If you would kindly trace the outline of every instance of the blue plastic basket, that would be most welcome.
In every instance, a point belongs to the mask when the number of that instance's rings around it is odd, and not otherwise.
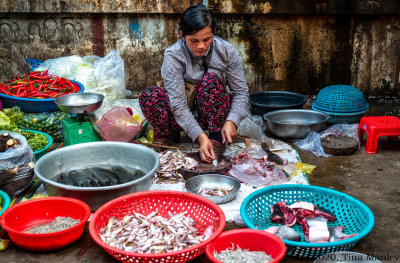
[[[358,123],[363,115],[365,113],[369,110],[367,109],[365,110],[360,112],[346,113],[332,113],[316,109],[313,104],[312,109],[314,110],[322,112],[328,114],[330,117],[328,121],[328,123],[332,124],[345,123],[350,123],[348,124],[354,123]]]
[[[368,109],[369,105],[365,100],[363,93],[358,89],[352,86],[348,85],[332,85],[324,88],[319,92],[316,99],[313,103],[313,109],[321,111],[328,113],[355,113],[364,111]]]
[[[335,190],[316,186],[302,185],[294,185],[286,184],[263,188],[249,195],[241,204],[240,213],[245,224],[250,228],[263,230],[271,226],[281,225],[270,221],[270,210],[273,205],[284,200],[287,204],[291,204],[297,201],[306,201],[329,210],[337,216],[337,220],[333,222],[328,222],[328,227],[345,225],[344,232],[348,234],[353,233],[358,233],[358,235],[341,241],[325,243],[310,243],[305,241],[302,229],[300,225],[296,223],[292,228],[300,234],[302,239],[298,242],[284,239],[283,240],[287,247],[287,255],[305,258],[315,258],[327,253],[339,251],[346,251],[350,249],[360,240],[370,233],[374,225],[374,216],[368,207],[358,200],[348,195]]]
[[[11,201],[9,196],[4,192],[0,190],[0,196],[1,200],[0,202],[1,204],[0,217],[1,215],[5,210],[9,208],[10,204]]]
[[[1,98],[3,108],[11,108],[15,106],[19,107],[21,111],[29,113],[33,113],[48,112],[56,111],[59,109],[55,103],[55,98],[43,99],[19,98],[21,97],[10,96],[0,93],[0,100]],[[84,92],[84,85],[79,82],[71,80],[72,84],[76,82],[80,88],[79,93]]]

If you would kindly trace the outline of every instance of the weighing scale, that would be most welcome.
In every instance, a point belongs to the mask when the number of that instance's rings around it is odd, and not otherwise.
[[[103,140],[99,136],[99,132],[96,125],[92,121],[91,113],[101,107],[104,97],[102,94],[94,93],[72,93],[56,98],[55,101],[56,105],[61,111],[72,114],[72,117],[63,120],[63,128],[64,142],[65,146],[81,143],[99,141]]]

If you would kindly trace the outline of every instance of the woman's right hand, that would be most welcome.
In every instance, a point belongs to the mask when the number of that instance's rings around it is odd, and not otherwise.
[[[200,149],[199,153],[202,160],[203,161],[207,163],[211,163],[215,158],[215,154],[213,145],[207,135],[203,133],[196,139],[199,141],[200,145]]]

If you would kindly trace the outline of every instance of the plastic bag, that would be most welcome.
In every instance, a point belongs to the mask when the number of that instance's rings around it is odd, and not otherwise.
[[[331,155],[324,152],[324,150],[321,144],[321,139],[322,139],[329,135],[340,136],[345,136],[353,138],[358,141],[358,150],[360,146],[360,141],[358,135],[358,124],[350,124],[343,123],[339,124],[335,124],[328,129],[321,132],[322,133],[313,132],[309,133],[305,139],[291,142],[296,146],[304,150],[310,151],[317,156],[326,157],[330,157]]]
[[[55,142],[64,142],[63,131],[63,127],[62,123],[64,119],[71,117],[71,115],[67,113],[59,111],[55,112],[35,113],[26,114],[21,118],[17,122],[18,127],[21,129],[27,129],[40,131],[44,132],[48,134],[52,137]]]
[[[241,121],[237,130],[238,135],[241,136],[260,141],[264,141],[264,137],[268,137],[265,134],[266,127],[261,116],[249,114],[246,118]]]
[[[18,145],[12,148],[8,149],[4,152],[0,152],[0,190],[5,192],[12,197],[16,196],[23,191],[29,186],[33,179],[34,175],[34,166],[35,158],[32,150],[29,146],[24,136],[17,133],[5,131],[0,131],[0,134],[7,133],[14,139],[20,142]]]
[[[107,54],[104,58],[92,55],[81,57],[77,55],[46,60],[35,70],[40,71],[48,70],[49,74],[52,74],[69,79],[75,80],[83,84],[85,88],[85,92],[93,92],[100,93],[105,96],[105,100],[113,100],[121,98],[124,98],[131,93],[125,89],[125,79],[124,62],[118,50],[113,50]]]
[[[142,123],[145,119],[140,107],[139,100],[137,99],[118,99],[111,101],[103,102],[102,106],[97,110],[94,112],[96,119],[101,119],[105,113],[109,111],[111,109],[117,107],[122,107],[129,108],[131,109],[133,113],[132,114],[133,116],[137,115],[138,117],[137,122]]]
[[[103,115],[102,119],[100,120],[99,129],[102,134],[107,141],[120,141],[127,142],[132,140],[136,135],[139,130],[139,124],[132,116],[128,109],[123,107],[115,107]]]
[[[256,186],[263,186],[281,184],[289,181],[289,176],[284,170],[274,163],[267,160],[266,153],[259,148],[253,148],[242,151],[236,152],[235,156],[232,160],[233,165],[228,174],[237,179],[241,182]]]
[[[94,62],[94,76],[96,81],[94,86],[89,88],[87,91],[99,93],[103,94],[107,99],[112,100],[120,99],[131,93],[125,89],[125,79],[124,62],[118,50],[114,50],[109,53],[103,58]]]

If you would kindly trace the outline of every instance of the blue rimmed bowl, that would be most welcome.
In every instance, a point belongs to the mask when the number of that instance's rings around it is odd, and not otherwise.
[[[3,108],[11,108],[15,106],[19,107],[21,111],[28,113],[35,113],[48,112],[57,111],[58,108],[55,102],[55,98],[41,99],[26,98],[22,98],[14,96],[10,96],[2,93],[0,93],[0,97],[2,104]],[[78,93],[84,92],[84,85],[79,82],[71,80],[72,84],[76,82],[80,89]]]
[[[11,201],[9,196],[4,192],[0,190],[1,205],[0,216],[1,216],[4,211],[10,207],[10,203]]]

